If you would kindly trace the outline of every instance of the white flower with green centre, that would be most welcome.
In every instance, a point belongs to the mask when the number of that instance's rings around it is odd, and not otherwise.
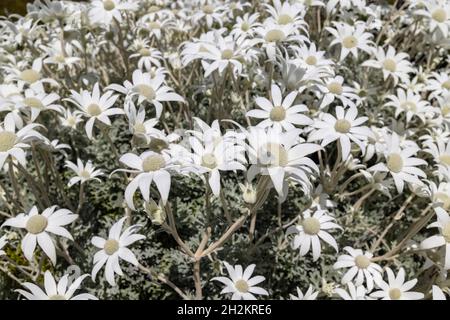
[[[334,238],[328,232],[328,230],[337,229],[341,229],[341,227],[335,223],[334,224],[335,219],[327,214],[325,210],[318,209],[312,214],[311,210],[308,209],[302,213],[303,219],[296,225],[291,226],[286,230],[286,235],[295,234],[290,245],[294,249],[300,248],[300,256],[305,256],[312,249],[313,261],[315,261],[321,256],[321,244],[320,240],[322,240],[334,248],[338,252],[338,246]]]
[[[21,248],[25,256],[29,261],[33,261],[33,254],[37,244],[50,259],[53,264],[56,264],[56,252],[54,243],[51,234],[67,238],[73,241],[71,234],[63,227],[70,224],[77,219],[78,215],[73,213],[67,209],[60,209],[56,210],[57,206],[49,207],[39,214],[36,205],[27,214],[21,213],[16,216],[5,221],[2,225],[2,227],[7,226],[24,229],[27,232],[21,243]]]
[[[85,126],[86,133],[89,139],[92,139],[93,135],[93,127],[96,119],[100,121],[105,125],[110,126],[112,121],[108,118],[111,116],[125,113],[122,108],[112,108],[118,97],[117,95],[113,95],[113,91],[108,91],[101,95],[99,84],[95,83],[91,94],[89,90],[83,90],[79,93],[71,89],[71,97],[66,100],[74,104],[79,108],[82,115],[88,119]]]
[[[402,52],[396,53],[395,47],[389,46],[386,51],[381,47],[374,49],[375,60],[371,59],[364,62],[364,63],[361,65],[383,70],[382,71],[385,82],[390,75],[394,81],[395,86],[401,79],[401,82],[405,82],[409,80],[409,76],[408,74],[414,71],[408,59],[409,58],[408,54]]]
[[[13,113],[8,113],[5,117],[2,125],[0,125],[0,169],[2,169],[6,160],[10,157],[24,167],[26,167],[26,157],[24,149],[29,147],[28,141],[34,140],[45,139],[33,129],[41,125],[32,123],[25,126],[16,132],[16,126],[15,118]]]
[[[76,129],[78,123],[82,122],[82,117],[79,110],[73,112],[69,109],[65,109],[64,111],[64,115],[58,118],[63,126],[73,129]]]
[[[319,109],[323,109],[328,106],[337,99],[340,101],[343,107],[356,107],[361,101],[360,97],[356,94],[356,90],[354,88],[344,85],[344,78],[341,76],[336,76],[324,79],[324,85],[320,84],[317,84],[318,90],[316,92],[317,97],[321,99]]]
[[[446,172],[450,166],[450,143],[447,139],[443,138],[438,138],[434,140],[428,140],[423,143],[425,147],[424,151],[432,155],[433,156],[433,160],[438,168],[438,172],[444,177],[446,176]]]
[[[409,89],[406,91],[402,89],[397,89],[397,94],[386,96],[390,101],[384,105],[395,108],[395,117],[397,117],[404,112],[406,115],[406,121],[409,122],[413,117],[417,117],[423,122],[425,122],[427,118],[434,115],[434,108],[430,106],[428,102],[424,100],[422,100],[421,95],[415,93]]]
[[[1,237],[0,238],[0,256],[4,255],[6,254],[4,250],[2,250],[5,246],[7,243],[7,236],[5,235]]]
[[[90,294],[86,293],[79,294],[74,296],[74,294],[79,288],[84,279],[90,275],[86,274],[75,279],[69,284],[69,275],[65,275],[56,283],[55,279],[48,269],[44,274],[44,287],[45,291],[35,284],[28,282],[23,283],[22,286],[28,290],[18,289],[16,290],[28,300],[97,300],[99,299]]]
[[[343,276],[341,283],[345,285],[350,282],[353,281],[356,286],[360,286],[365,283],[369,293],[374,288],[374,277],[381,276],[382,269],[379,265],[371,261],[373,254],[369,252],[364,252],[360,249],[354,249],[348,246],[343,249],[349,254],[339,255],[337,262],[332,266],[335,269],[349,268]]]
[[[111,24],[113,19],[115,19],[120,23],[122,19],[121,11],[133,11],[138,9],[137,4],[132,1],[126,0],[95,0],[91,2],[91,7],[88,13],[88,16],[91,23],[96,24],[103,24],[107,25]]]
[[[195,167],[197,167],[200,173],[204,173],[208,175],[208,183],[214,195],[219,196],[221,187],[220,172],[229,171],[234,171],[238,170],[243,171],[247,170],[244,165],[246,163],[244,146],[240,144],[238,140],[225,138],[221,138],[220,140],[208,139],[202,141],[195,136],[189,138],[190,145],[192,149],[192,159]]]
[[[86,166],[82,163],[81,159],[77,158],[77,164],[70,161],[66,161],[66,167],[70,168],[70,169],[77,175],[69,180],[68,185],[70,187],[77,183],[83,184],[87,181],[92,180],[101,181],[97,176],[103,175],[102,170],[96,170],[91,161],[87,161]]]
[[[165,72],[161,69],[157,69],[154,76],[147,72],[143,72],[137,68],[132,75],[132,82],[125,80],[123,86],[116,84],[112,84],[107,87],[107,89],[112,89],[125,95],[129,98],[137,97],[137,104],[139,105],[146,101],[154,106],[156,110],[156,117],[159,118],[163,110],[163,106],[161,102],[175,101],[178,102],[185,102],[184,98],[172,91],[173,89],[165,85]]]
[[[419,186],[424,184],[419,178],[427,178],[425,172],[416,166],[427,165],[425,160],[413,157],[419,150],[417,147],[411,146],[400,147],[400,140],[398,135],[394,132],[390,135],[386,135],[384,139],[386,144],[385,148],[383,151],[385,162],[381,162],[369,168],[368,171],[381,172],[389,172],[393,178],[396,188],[399,193],[403,192],[405,182]]]
[[[288,188],[288,181],[290,180],[298,184],[305,193],[309,193],[312,187],[310,180],[311,175],[318,172],[318,166],[307,156],[316,152],[322,148],[319,145],[310,143],[299,143],[299,129],[295,129],[283,132],[275,128],[269,128],[251,127],[247,133],[248,147],[247,154],[251,165],[247,172],[247,176],[250,182],[257,174],[269,175],[276,191],[282,197],[287,194]]]
[[[446,38],[449,34],[450,26],[450,6],[448,1],[438,0],[429,0],[425,1],[422,1],[423,9],[418,10],[414,13],[428,18],[429,28],[431,32],[439,31],[442,36]]]
[[[302,67],[307,69],[312,70],[324,76],[328,76],[333,73],[331,66],[333,65],[333,61],[325,58],[325,51],[319,51],[313,41],[309,46],[303,45],[297,47],[293,47],[295,54],[296,59],[294,61],[302,65]]]
[[[367,126],[360,126],[369,119],[366,117],[357,117],[358,112],[356,107],[352,106],[345,111],[343,107],[337,106],[336,109],[336,117],[328,113],[323,113],[318,120],[314,122],[313,126],[315,130],[311,132],[308,138],[308,141],[322,141],[321,145],[325,146],[337,140],[339,142],[338,146],[343,161],[346,161],[351,153],[352,141],[356,144],[364,155],[368,139],[374,137],[372,132]]]
[[[255,294],[258,295],[268,295],[268,292],[264,289],[256,285],[264,281],[266,277],[260,276],[256,276],[252,277],[252,275],[256,265],[254,264],[249,265],[245,270],[239,265],[232,266],[226,262],[223,262],[228,272],[229,277],[215,277],[211,279],[223,283],[225,286],[221,292],[221,294],[232,293],[231,300],[256,300]]]
[[[291,4],[287,1],[273,0],[273,6],[269,4],[264,4],[270,16],[268,19],[276,24],[281,25],[293,25],[297,29],[301,30],[306,33],[307,25],[304,20],[304,17],[306,12],[305,8],[301,5],[297,3]]]
[[[220,5],[213,5],[208,1],[199,1],[199,6],[197,6],[196,10],[192,12],[192,19],[195,24],[202,25],[206,24],[209,30],[216,21],[222,27],[224,15],[224,11],[225,7]]]
[[[382,277],[378,277],[374,278],[376,284],[381,290],[371,293],[370,296],[371,297],[384,300],[419,300],[424,298],[424,294],[419,292],[415,292],[409,291],[417,284],[417,279],[410,280],[405,282],[405,270],[401,267],[396,277],[392,270],[387,266],[386,271],[388,278],[388,282],[385,282]]]
[[[258,97],[254,100],[260,109],[254,109],[247,112],[246,116],[265,120],[258,123],[258,127],[266,128],[267,127],[273,127],[279,129],[283,129],[287,131],[295,128],[295,126],[303,126],[310,125],[314,122],[310,118],[300,113],[307,112],[308,108],[302,104],[297,104],[293,105],[298,93],[296,90],[286,95],[284,100],[280,89],[277,85],[273,84],[271,88],[271,101],[263,97]]]
[[[135,255],[128,247],[135,242],[146,238],[144,237],[146,236],[135,233],[141,228],[141,225],[134,225],[127,228],[122,232],[123,225],[126,217],[122,217],[118,222],[114,223],[110,229],[107,239],[96,236],[92,238],[91,243],[96,247],[100,249],[94,256],[93,260],[94,266],[92,272],[92,277],[94,281],[98,272],[105,264],[105,277],[108,283],[112,286],[116,285],[115,278],[115,273],[121,276],[123,275],[119,262],[121,258],[135,266],[139,265]]]
[[[308,290],[303,294],[300,288],[296,287],[297,295],[289,294],[290,300],[316,300],[317,296],[319,293],[319,291],[314,291],[314,289],[312,285],[309,285]]]
[[[360,21],[356,21],[353,26],[345,23],[339,22],[334,22],[334,28],[330,27],[326,27],[326,30],[334,36],[334,40],[330,43],[330,47],[340,43],[341,47],[340,60],[344,60],[350,52],[355,58],[358,58],[358,50],[361,50],[370,54],[372,41],[370,41],[372,34],[365,32],[366,23]]]
[[[130,55],[130,59],[138,58],[138,65],[137,63],[139,69],[144,70],[150,71],[154,65],[157,68],[161,67],[161,60],[163,59],[162,54],[159,50],[149,47],[149,40],[140,41],[136,40],[137,52]]]
[[[50,78],[45,78],[42,69],[43,65],[42,58],[36,58],[33,62],[31,66],[27,65],[21,68],[15,68],[8,66],[4,66],[4,69],[10,73],[5,78],[6,82],[12,81],[17,82],[18,87],[22,89],[25,87],[34,86],[42,86],[42,84],[46,83],[56,87],[60,86],[56,81]]]
[[[446,71],[442,72],[432,72],[430,77],[426,80],[426,85],[425,89],[431,92],[430,97],[441,98],[448,98],[450,94],[450,73]],[[445,111],[448,112],[450,111]]]
[[[22,100],[18,104],[20,108],[22,108],[30,113],[30,119],[33,123],[41,112],[48,110],[52,110],[62,114],[64,112],[64,108],[60,105],[54,103],[60,98],[58,94],[53,93],[47,94],[43,91],[43,87],[39,84],[38,85],[34,85],[29,89],[25,90],[24,96]]]
[[[443,252],[445,252],[443,259],[444,263],[444,269],[449,271],[450,267],[450,217],[447,211],[441,207],[437,207],[434,209],[437,217],[437,221],[429,225],[428,228],[438,228],[439,232],[439,235],[434,235],[422,241],[420,247],[423,249],[429,249],[436,248],[444,246]]]
[[[171,158],[166,152],[160,153],[152,151],[146,151],[139,156],[132,153],[128,153],[120,157],[120,161],[128,167],[133,169],[119,169],[115,171],[121,171],[133,173],[135,175],[125,190],[125,199],[129,207],[133,210],[135,209],[133,197],[138,187],[146,203],[150,200],[150,186],[153,181],[159,191],[160,197],[164,204],[167,202],[170,189],[171,179],[169,171],[176,167],[172,162]]]

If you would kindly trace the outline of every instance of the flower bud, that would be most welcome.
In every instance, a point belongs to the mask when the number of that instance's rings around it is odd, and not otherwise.
[[[166,214],[163,208],[156,203],[153,199],[149,199],[151,200],[149,202],[145,202],[144,207],[147,214],[150,218],[152,223],[158,225],[159,225],[163,224],[166,218]]]

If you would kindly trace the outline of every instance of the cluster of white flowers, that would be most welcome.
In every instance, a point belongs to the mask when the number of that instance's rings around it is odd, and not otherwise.
[[[450,59],[450,1],[286,0],[245,1],[217,0],[94,0],[86,2],[35,0],[24,17],[13,15],[0,20],[0,188],[2,192],[0,242],[0,271],[17,280],[30,291],[16,290],[27,299],[97,299],[89,293],[72,296],[88,273],[71,280],[66,272],[57,283],[45,266],[61,273],[58,256],[73,265],[72,250],[92,245],[99,250],[90,258],[92,282],[104,266],[104,279],[112,286],[123,273],[119,261],[124,260],[139,272],[148,273],[152,280],[168,286],[183,298],[204,299],[204,286],[217,291],[214,279],[226,285],[221,292],[231,299],[256,299],[255,294],[274,298],[270,288],[258,287],[269,275],[251,277],[256,266],[229,265],[232,258],[219,253],[236,232],[244,234],[252,247],[270,242],[271,233],[280,235],[290,246],[277,247],[295,252],[301,262],[315,263],[326,252],[335,257],[319,289],[316,284],[292,283],[297,292],[287,297],[293,300],[333,299],[444,299],[449,290],[447,275],[450,265]],[[192,288],[179,288],[150,263],[141,260],[131,246],[148,238],[136,232],[144,226],[136,223],[138,216],[149,216],[154,228],[161,228],[173,238],[180,253],[192,261]],[[93,190],[111,179],[124,198],[116,207],[107,238],[96,236],[97,230],[90,235],[91,243],[78,243],[75,231]],[[194,228],[199,231],[197,244],[183,239],[173,206],[173,184],[186,188],[199,181],[204,181],[205,213],[209,218]],[[405,256],[413,254],[423,258],[430,275],[417,292],[411,291],[419,279],[405,280],[406,270],[412,277],[420,272],[401,264]],[[115,167],[111,170],[82,149],[101,141],[107,144]],[[278,215],[261,209],[270,199],[277,201],[279,226],[269,231],[255,222],[261,215]],[[227,269],[230,278],[205,272],[206,265],[217,261]],[[242,202],[231,203],[225,181],[241,187]],[[345,235],[357,223],[366,232],[359,237]],[[211,217],[211,202],[222,208],[224,217]],[[291,199],[295,199],[296,210],[283,211]],[[225,229],[216,227],[219,220],[227,222]],[[330,282],[340,278],[341,286]]]

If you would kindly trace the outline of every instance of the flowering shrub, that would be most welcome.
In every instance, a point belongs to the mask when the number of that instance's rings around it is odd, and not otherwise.
[[[357,0],[238,1],[218,0],[95,0],[87,2],[36,0],[23,16],[13,15],[0,19],[0,167],[1,171],[0,294],[3,298],[50,299],[268,299],[444,299],[449,291],[450,247],[450,81],[449,64],[450,4],[448,0],[373,1]]]

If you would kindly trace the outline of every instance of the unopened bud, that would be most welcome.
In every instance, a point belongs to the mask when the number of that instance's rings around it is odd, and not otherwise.
[[[256,201],[257,197],[257,193],[253,185],[246,183],[245,185],[240,183],[239,185],[243,193],[243,198],[245,203],[246,202],[248,204],[254,204]]]
[[[150,201],[145,203],[144,206],[146,212],[150,218],[152,223],[158,225],[159,225],[163,224],[166,218],[166,214],[163,208],[156,203],[153,199],[150,199]]]

